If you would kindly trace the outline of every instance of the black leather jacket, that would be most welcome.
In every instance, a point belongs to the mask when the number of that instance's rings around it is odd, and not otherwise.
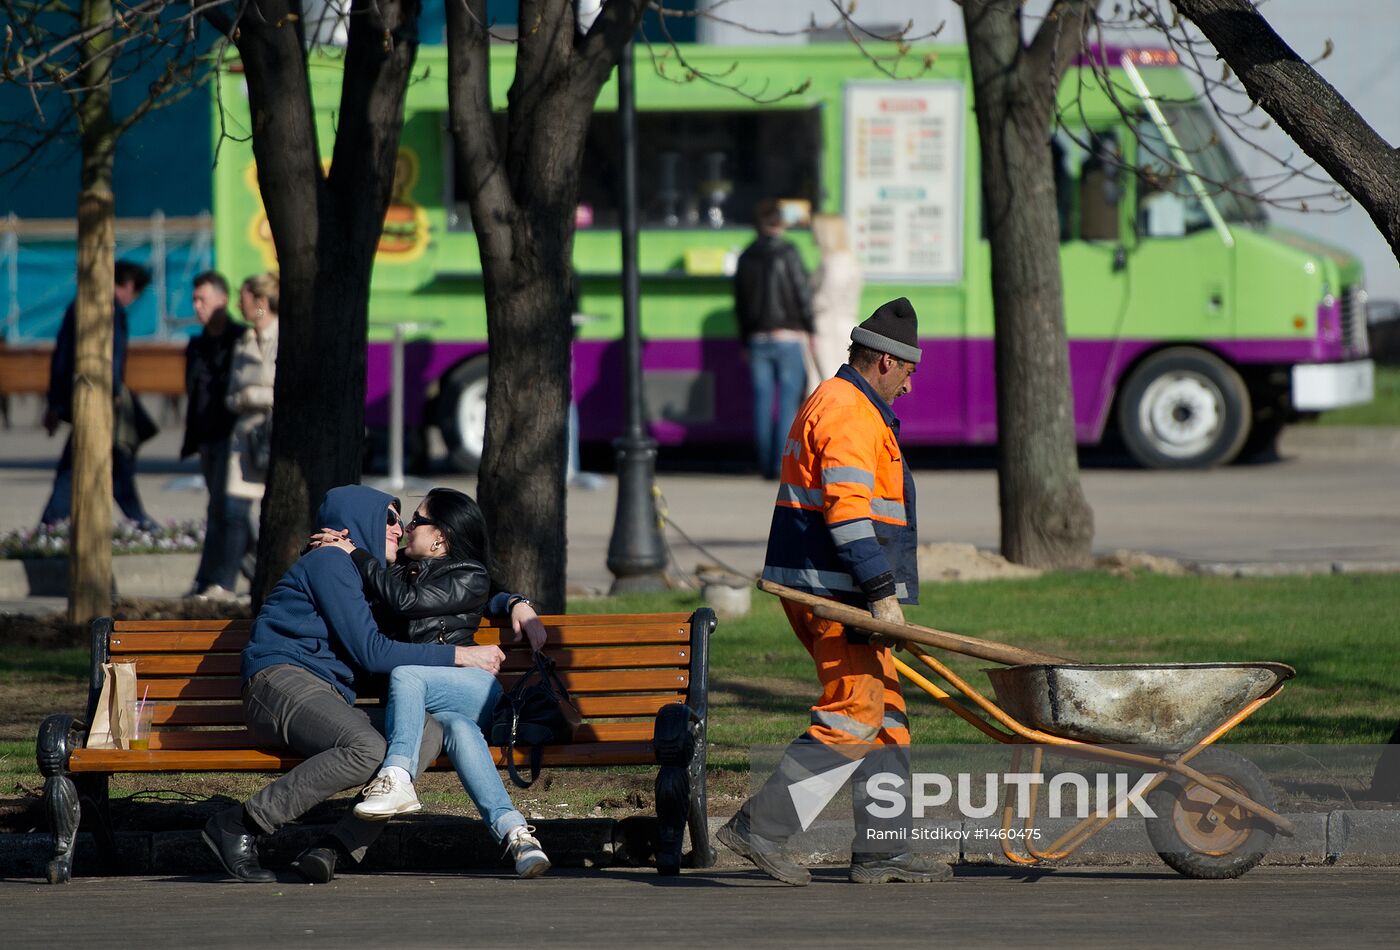
[[[754,334],[779,329],[797,330],[812,333],[814,329],[813,313],[809,281],[796,248],[783,238],[772,235],[762,235],[746,248],[739,260],[734,280],[734,292],[736,316],[742,337],[746,340]]]
[[[448,557],[411,561],[406,560],[385,566],[368,551],[357,548],[351,555],[362,577],[381,631],[391,638],[411,642],[436,642],[457,645],[471,645],[492,591],[491,581],[485,566],[475,560],[454,560]]]

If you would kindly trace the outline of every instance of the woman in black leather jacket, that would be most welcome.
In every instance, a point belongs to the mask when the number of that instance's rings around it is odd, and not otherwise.
[[[510,617],[516,640],[525,635],[536,652],[544,645],[545,631],[528,599],[497,589],[491,581],[488,537],[482,512],[474,499],[454,489],[437,488],[430,491],[404,529],[404,544],[396,563],[387,568],[368,552],[355,549],[344,537],[322,531],[312,541],[348,550],[360,570],[383,633],[397,639],[466,645],[482,654],[480,667],[443,668],[403,666],[391,671],[385,721],[389,750],[379,775],[364,789],[364,799],[354,807],[357,817],[380,820],[422,809],[412,783],[425,712],[434,716],[444,728],[444,748],[493,835],[509,849],[521,877],[535,877],[547,870],[549,862],[521,813],[512,806],[484,736],[502,691],[495,677],[504,656],[497,646],[474,646],[474,635],[482,616]]]

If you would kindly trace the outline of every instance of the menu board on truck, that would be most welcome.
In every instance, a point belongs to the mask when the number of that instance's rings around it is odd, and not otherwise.
[[[961,279],[963,192],[961,169],[964,89],[958,82],[848,82],[845,95],[845,214],[850,228],[853,249],[867,277],[887,280],[947,282]]]

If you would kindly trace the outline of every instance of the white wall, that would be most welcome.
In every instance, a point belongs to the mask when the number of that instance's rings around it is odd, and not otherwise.
[[[1329,37],[1336,48],[1330,57],[1317,65],[1320,72],[1392,146],[1400,147],[1400,3],[1395,0],[1271,0],[1260,8],[1278,33],[1305,59],[1317,58]],[[804,29],[814,18],[819,25],[839,20],[828,0],[733,0],[711,4],[716,19],[701,18],[699,33],[701,41],[719,44],[768,44],[808,42]],[[1282,225],[1302,231],[1361,256],[1365,265],[1371,298],[1400,300],[1400,265],[1364,210],[1352,202],[1339,212],[1330,214],[1269,209],[1272,220]],[[962,9],[950,0],[861,0],[854,18],[860,23],[878,29],[914,21],[913,35],[943,27],[936,42],[963,43]],[[1279,165],[1264,152],[1306,158],[1288,137],[1272,125],[1267,131],[1250,134],[1263,152],[1225,136],[1242,167],[1252,176],[1276,176]],[[1106,41],[1162,46],[1163,38],[1151,30],[1106,33]],[[1292,190],[1327,191],[1328,187],[1295,181]],[[1048,0],[1029,0],[1026,9],[1032,13],[1048,8]],[[752,28],[748,30],[723,23],[719,19],[738,21]],[[1335,201],[1309,203],[1336,208]],[[772,35],[768,30],[786,31],[789,35]]]

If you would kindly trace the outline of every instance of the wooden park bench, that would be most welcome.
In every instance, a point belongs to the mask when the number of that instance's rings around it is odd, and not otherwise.
[[[59,713],[46,718],[39,729],[37,755],[54,842],[47,873],[51,884],[70,880],[74,842],[84,813],[88,816],[104,865],[115,866],[115,841],[109,813],[108,782],[112,774],[144,772],[285,772],[302,760],[289,750],[255,747],[245,729],[241,704],[240,654],[249,637],[250,620],[122,621],[104,617],[92,623],[90,691],[85,719]],[[687,823],[691,833],[690,866],[709,867],[714,859],[707,831],[705,777],[708,664],[708,639],[717,624],[713,612],[704,608],[692,614],[566,615],[542,617],[548,633],[546,648],[585,720],[570,744],[545,747],[542,762],[549,767],[591,767],[656,764],[657,866],[662,873],[678,873],[682,861],[681,842]],[[103,662],[136,662],[137,693],[153,705],[151,742],[148,750],[90,749],[84,746],[100,692]],[[501,677],[505,689],[531,665],[527,646],[508,642]],[[500,643],[500,625],[484,620],[476,642]],[[515,750],[517,767],[528,763],[528,750]],[[451,769],[445,755],[432,768]],[[497,750],[497,764],[504,769],[504,750]]]

